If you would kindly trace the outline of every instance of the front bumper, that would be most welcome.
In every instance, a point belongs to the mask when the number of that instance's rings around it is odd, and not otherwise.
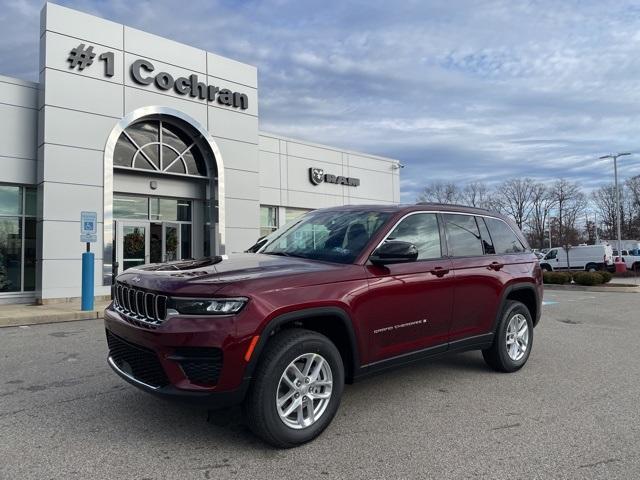
[[[125,319],[123,314],[109,307],[105,312],[104,319],[110,354],[108,360],[109,365],[122,378],[136,387],[153,394],[183,400],[193,400],[212,406],[225,406],[241,402],[248,387],[249,379],[244,378],[246,363],[243,357],[246,347],[246,341],[238,341],[235,337],[235,317],[227,316],[218,318],[180,317],[171,318],[158,327],[151,328],[135,325]]]
[[[248,380],[244,381],[240,387],[234,390],[226,391],[212,391],[208,392],[187,390],[179,389],[172,385],[168,385],[163,387],[157,387],[149,385],[141,381],[119,368],[113,360],[111,356],[108,356],[108,363],[112,370],[116,373],[123,379],[132,385],[144,391],[163,398],[196,404],[213,408],[221,408],[236,405],[242,403],[246,394],[249,384]]]

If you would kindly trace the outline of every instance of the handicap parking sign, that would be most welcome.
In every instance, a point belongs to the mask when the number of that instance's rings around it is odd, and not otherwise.
[[[81,220],[80,224],[81,228],[81,234],[80,238],[81,242],[90,243],[97,242],[97,212],[90,212],[82,211],[81,214]]]

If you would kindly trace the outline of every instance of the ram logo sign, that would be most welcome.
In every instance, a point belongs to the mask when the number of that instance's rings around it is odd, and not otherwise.
[[[325,173],[323,169],[319,168],[313,168],[313,167],[309,169],[309,177],[312,184],[317,185],[323,183],[329,183],[356,187],[360,185],[360,178],[351,177],[339,176],[331,174]]]

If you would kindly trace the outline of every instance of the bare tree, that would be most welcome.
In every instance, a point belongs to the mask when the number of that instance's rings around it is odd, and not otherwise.
[[[461,193],[461,200],[467,205],[482,208],[487,208],[490,204],[489,193],[489,189],[484,182],[476,181],[472,182],[469,182],[464,188]]]
[[[460,188],[454,183],[447,183],[439,181],[436,181],[427,186],[419,196],[417,200],[421,202],[425,202],[449,204],[459,203],[462,198]]]
[[[570,269],[569,255],[569,251],[574,243],[579,239],[579,235],[576,225],[579,216],[584,210],[586,206],[586,198],[580,187],[577,183],[570,182],[565,179],[560,179],[555,182],[551,189],[551,195],[555,202],[555,209],[557,214],[558,230],[558,238],[561,246],[565,249],[567,257],[567,264]]]
[[[636,175],[636,176],[629,178],[625,183],[630,202],[630,210],[631,226],[632,230],[630,238],[636,238],[640,239],[640,175]]]
[[[604,227],[603,234],[609,239],[615,237],[616,213],[615,188],[613,184],[609,184],[601,187],[593,191],[591,195],[595,209],[599,219]]]
[[[635,208],[640,209],[640,175],[638,175],[628,179],[625,184],[633,200],[633,205],[634,203]]]
[[[542,183],[537,183],[533,185],[532,191],[531,202],[532,206],[530,215],[527,223],[531,232],[531,237],[534,241],[533,243],[538,248],[544,248],[544,242],[548,228],[550,213],[555,204],[554,198],[549,189]]]
[[[521,230],[524,224],[528,221],[533,205],[532,200],[534,189],[534,182],[529,178],[520,179],[515,177],[504,182],[497,188],[497,199],[503,212],[513,218],[513,219]]]

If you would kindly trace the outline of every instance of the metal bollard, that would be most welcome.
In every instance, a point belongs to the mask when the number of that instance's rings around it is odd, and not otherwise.
[[[82,311],[92,311],[94,308],[94,253],[90,252],[90,244],[87,242],[87,251],[82,254],[82,294],[81,307]]]

